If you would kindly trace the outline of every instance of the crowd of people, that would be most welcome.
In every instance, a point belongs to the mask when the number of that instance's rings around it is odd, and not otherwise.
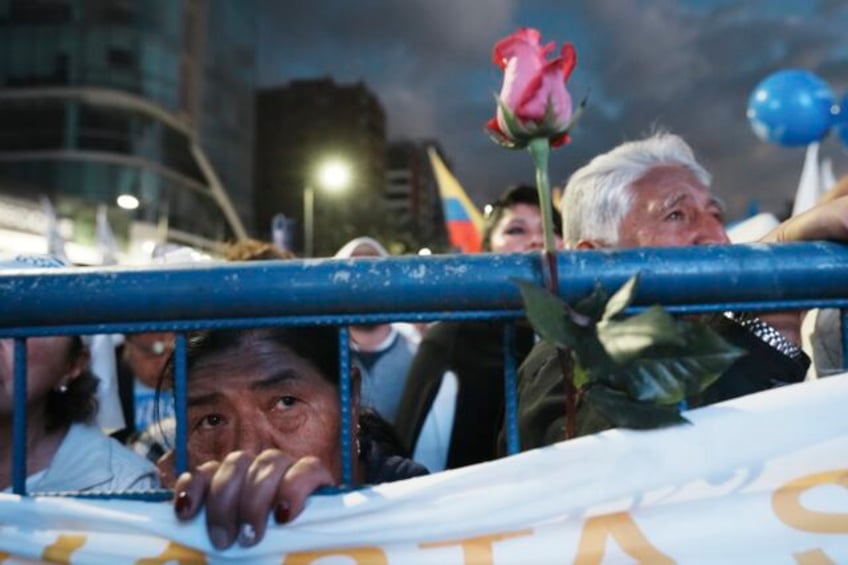
[[[343,454],[340,429],[338,333],[332,326],[201,331],[188,334],[187,473],[175,476],[173,447],[173,333],[127,334],[117,352],[122,403],[126,427],[110,439],[94,425],[97,379],[91,372],[88,350],[80,337],[35,337],[27,340],[27,431],[26,490],[31,493],[72,490],[142,490],[163,486],[174,489],[174,509],[179,520],[192,520],[204,506],[209,537],[216,548],[253,545],[263,538],[269,514],[280,524],[296,518],[307,496],[319,487],[340,484],[342,455],[352,457],[354,483],[371,485],[497,459],[503,425],[504,322],[444,321],[422,327],[411,324],[363,324],[350,326],[352,388],[350,453]],[[583,249],[728,244],[723,206],[710,189],[710,175],[697,161],[688,145],[676,135],[662,133],[618,146],[573,173],[566,185],[555,228],[565,249]],[[789,312],[757,316],[743,312],[713,316],[707,321],[722,337],[746,351],[707,392],[690,399],[690,406],[704,405],[803,380],[811,361],[800,345],[801,313]],[[565,379],[554,347],[538,339],[527,321],[518,320],[512,354],[519,364],[519,428],[523,450],[564,440]],[[534,186],[513,186],[486,209],[485,250],[492,253],[528,252],[542,248],[541,206]],[[760,241],[848,240],[848,183],[842,183],[817,207],[778,226]],[[13,339],[0,339],[0,439],[13,437]],[[233,261],[283,260],[295,257],[264,242],[248,241],[232,246],[226,259]],[[337,259],[384,258],[389,254],[379,242],[365,236],[349,242],[336,254]],[[0,490],[11,491],[12,441],[0,442]],[[16,258],[0,268],[61,266],[46,259]]]

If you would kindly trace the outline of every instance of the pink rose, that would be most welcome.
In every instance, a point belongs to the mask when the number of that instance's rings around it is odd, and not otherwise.
[[[572,99],[566,88],[566,83],[576,63],[576,53],[572,43],[565,43],[556,59],[547,60],[547,56],[556,49],[554,41],[540,46],[541,33],[531,28],[522,28],[500,41],[494,47],[493,60],[504,72],[504,82],[499,98],[497,114],[485,127],[498,143],[512,147],[525,147],[530,138],[547,137],[553,147],[569,142],[568,129],[572,115]]]

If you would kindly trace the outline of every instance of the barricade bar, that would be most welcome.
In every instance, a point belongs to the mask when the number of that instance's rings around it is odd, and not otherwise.
[[[290,316],[342,317],[346,315],[476,311],[521,309],[520,295],[512,277],[542,283],[541,255],[535,253],[498,255],[494,254],[277,261],[135,268],[127,267],[30,270],[0,274],[0,330],[28,327],[72,326],[106,328],[111,323],[183,321]],[[641,273],[636,304],[676,304],[805,300],[807,306],[848,297],[848,247],[836,243],[766,244],[559,252],[560,295],[569,302],[586,296],[598,281],[609,291],[615,290],[633,274]]]

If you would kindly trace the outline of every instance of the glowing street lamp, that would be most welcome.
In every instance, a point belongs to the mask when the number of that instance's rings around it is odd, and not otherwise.
[[[134,210],[138,208],[140,204],[138,198],[132,195],[128,194],[122,194],[117,197],[116,202],[119,207],[126,210]]]
[[[351,170],[349,164],[343,161],[337,160],[328,161],[322,165],[318,172],[318,179],[320,186],[330,193],[338,193],[343,191],[349,186],[351,178]]]
[[[352,177],[351,165],[343,160],[333,159],[321,163],[315,176],[319,188],[331,193],[338,194],[343,192],[349,187]],[[314,204],[315,194],[313,188],[308,182],[304,189],[304,257],[312,257],[314,250]]]

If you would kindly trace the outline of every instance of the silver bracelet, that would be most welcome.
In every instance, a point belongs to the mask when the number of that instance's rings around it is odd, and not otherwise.
[[[742,327],[765,343],[793,360],[798,360],[803,356],[803,352],[800,347],[790,341],[780,333],[777,329],[750,313],[738,312],[725,312],[724,315]]]

